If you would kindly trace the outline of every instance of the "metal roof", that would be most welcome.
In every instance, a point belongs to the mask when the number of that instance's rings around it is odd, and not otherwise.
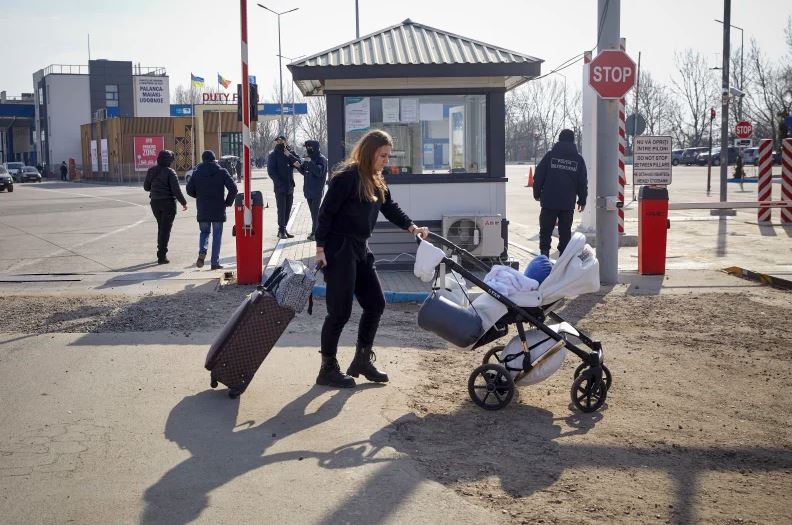
[[[407,76],[506,76],[506,87],[510,89],[531,78],[538,76],[542,60],[418,23],[407,19],[398,24],[303,59],[288,66],[296,82],[304,94],[320,94],[323,89],[323,81],[329,78],[387,78]]]

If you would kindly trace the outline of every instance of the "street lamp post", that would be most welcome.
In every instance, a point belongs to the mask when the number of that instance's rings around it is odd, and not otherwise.
[[[732,27],[741,31],[741,48],[740,71],[740,82],[739,89],[743,92],[744,74],[743,62],[744,50],[744,33],[743,29],[735,25],[729,24]],[[742,97],[740,97],[738,101],[738,120],[742,122]],[[724,23],[720,20],[715,19],[716,22],[723,24]]]
[[[259,3],[258,6],[276,15],[278,19],[278,38],[279,74],[280,98],[279,102],[280,106],[279,125],[279,134],[283,134],[283,96],[282,73],[281,44],[280,16],[297,10],[300,8],[294,8],[286,11],[280,12],[275,11]]]
[[[294,79],[292,79],[291,86],[291,93],[290,97],[291,101],[291,107],[292,129],[292,144],[296,146],[296,127],[295,123],[296,119],[295,109],[294,94]],[[285,58],[293,62],[300,59],[305,57],[307,55],[302,55],[298,57],[293,57],[283,56],[279,54],[278,57],[281,58]]]

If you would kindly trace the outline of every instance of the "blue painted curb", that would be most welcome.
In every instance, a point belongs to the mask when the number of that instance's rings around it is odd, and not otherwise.
[[[386,303],[397,303],[422,302],[429,296],[428,292],[404,292],[384,291],[384,295]],[[315,286],[313,289],[313,295],[316,297],[326,297],[326,287],[322,286]]]

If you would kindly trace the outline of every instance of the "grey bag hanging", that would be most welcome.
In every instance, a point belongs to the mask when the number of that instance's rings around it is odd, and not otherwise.
[[[482,327],[480,318],[472,307],[465,308],[433,292],[423,303],[418,313],[418,325],[423,329],[434,333],[443,339],[461,348],[465,348],[474,344],[482,334]]]
[[[265,288],[270,289],[279,305],[290,309],[297,313],[301,312],[309,302],[316,279],[315,275],[301,262],[287,259],[273,273],[264,284]]]

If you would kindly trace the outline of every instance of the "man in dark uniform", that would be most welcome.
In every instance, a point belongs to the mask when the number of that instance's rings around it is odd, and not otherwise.
[[[275,140],[276,144],[269,156],[267,168],[268,176],[272,179],[276,198],[278,230],[278,238],[283,239],[295,237],[286,230],[293,202],[293,195],[295,183],[293,175],[293,170],[300,167],[300,159],[289,148],[285,135],[279,135]]]
[[[318,213],[322,198],[327,178],[327,158],[321,153],[319,141],[313,140],[309,140],[304,143],[307,156],[301,163],[300,171],[304,176],[303,194],[308,204],[312,220],[312,224],[311,233],[308,235],[307,240],[314,241],[318,218]]]
[[[574,140],[574,132],[565,128],[559,135],[559,140],[538,164],[533,188],[534,198],[541,203],[540,221],[540,253],[549,257],[552,233],[557,221],[559,238],[558,250],[561,254],[570,240],[576,197],[578,213],[585,209],[587,195],[587,171],[583,157],[578,153]]]

